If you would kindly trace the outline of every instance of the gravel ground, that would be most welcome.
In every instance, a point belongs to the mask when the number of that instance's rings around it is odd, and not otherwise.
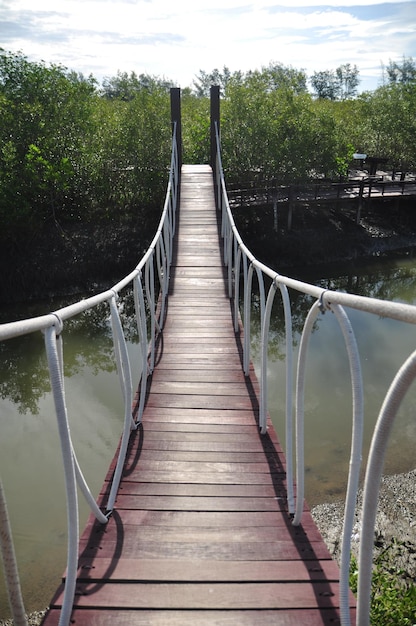
[[[383,477],[380,489],[379,508],[376,521],[375,536],[375,556],[395,539],[403,543],[403,548],[398,556],[401,562],[397,564],[406,574],[410,578],[416,581],[416,499],[415,495],[416,469],[408,473]],[[344,502],[318,505],[312,509],[312,514],[329,549],[334,558],[338,559],[340,555],[339,551],[341,538]],[[360,525],[362,501],[362,492],[360,491],[358,498],[352,548],[353,554],[358,555],[360,535]],[[28,626],[39,626],[46,611],[37,611],[28,616]],[[13,620],[0,621],[0,626],[13,626]]]
[[[42,619],[46,612],[46,609],[41,611],[36,611],[27,616],[28,622],[28,626],[39,626],[41,623]],[[13,626],[14,622],[10,619],[11,620],[0,621],[0,626]]]
[[[394,540],[404,543],[397,557],[399,561],[397,565],[406,573],[406,577],[412,579],[416,582],[416,498],[415,494],[416,476],[416,469],[408,473],[388,476],[383,477],[380,488],[378,513],[376,519],[374,553],[375,557]],[[334,558],[338,560],[340,556],[340,551],[344,502],[318,505],[312,509],[312,514],[329,549]],[[362,490],[358,496],[355,525],[353,531],[352,552],[358,557],[360,541],[360,529],[362,502]]]

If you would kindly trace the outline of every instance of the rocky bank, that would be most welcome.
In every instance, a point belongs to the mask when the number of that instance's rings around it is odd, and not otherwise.
[[[416,469],[407,473],[383,477],[380,488],[379,503],[374,536],[374,558],[393,543],[398,542],[402,545],[395,552],[396,566],[404,572],[403,577],[416,583]],[[312,509],[312,514],[329,549],[334,558],[339,561],[343,520],[344,502],[340,501],[335,503],[318,505]],[[358,557],[360,542],[363,491],[359,490],[352,541],[352,553]]]

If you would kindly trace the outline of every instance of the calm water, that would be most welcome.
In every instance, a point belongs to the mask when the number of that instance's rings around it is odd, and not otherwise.
[[[305,470],[306,497],[310,505],[340,499],[345,495],[348,472],[352,423],[352,398],[349,367],[344,341],[335,317],[330,311],[318,317],[316,327],[309,344],[305,393]],[[364,399],[365,424],[364,428],[363,473],[373,431],[383,399],[398,369],[416,347],[416,327],[349,309],[348,313],[358,344],[365,390]],[[319,273],[300,274],[296,276],[329,289],[337,289],[363,295],[416,304],[416,261],[405,258],[352,267],[341,275],[341,268],[333,266],[321,269]],[[416,382],[402,404],[393,429],[384,468],[385,473],[405,472],[416,467],[416,415]],[[275,307],[270,336],[268,385],[269,393],[269,409],[274,424],[284,447],[285,435],[284,401],[285,397],[284,328],[281,307]],[[295,365],[304,321],[312,302],[307,296],[295,296],[292,301],[292,316],[294,321]],[[252,359],[259,372],[259,325],[253,322]]]
[[[65,567],[66,555],[66,511],[57,427],[50,394],[42,334],[38,333],[25,339],[21,338],[0,344],[1,361],[0,378],[0,471],[7,497],[27,610],[37,609],[47,604]],[[88,313],[65,325],[64,343],[67,401],[74,444],[82,467],[95,495],[97,495],[121,433],[123,414],[122,396],[115,370],[107,309],[103,307],[99,312]],[[332,314],[327,313],[319,319],[310,343],[307,377],[305,442],[307,475],[306,496],[310,504],[341,498],[346,484],[351,426],[351,396],[348,365],[341,333]],[[353,311],[350,316],[359,345],[366,388],[365,405],[366,418],[365,453],[383,397],[397,369],[416,346],[416,329]],[[337,288],[365,295],[416,303],[416,263],[411,259],[402,259],[356,268],[342,274],[337,267],[326,268],[315,274],[297,273],[299,277],[329,288]],[[415,467],[416,422],[414,415],[415,393],[413,389],[402,406],[393,434],[385,469],[386,473],[407,471]],[[270,410],[280,437],[284,442],[284,367],[283,328],[280,307],[276,307],[271,327],[270,368]],[[124,304],[123,322],[128,334],[131,359],[135,380],[139,369],[135,329],[132,321],[129,301]],[[303,297],[295,297],[293,304],[295,340],[297,344],[310,301]],[[252,334],[253,338],[252,359],[258,364],[259,325],[253,310]],[[24,316],[56,309],[61,303],[41,303],[32,310],[24,310]],[[3,581],[0,581],[0,619],[9,616]],[[85,523],[88,511],[80,498],[81,526]],[[4,321],[18,318],[14,310],[4,311]]]

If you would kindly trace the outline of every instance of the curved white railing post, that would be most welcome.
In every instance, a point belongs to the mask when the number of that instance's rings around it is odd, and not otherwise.
[[[132,415],[132,403],[133,405],[132,391],[131,372],[127,348],[122,327],[116,302],[116,294],[109,300],[113,333],[114,348],[124,403],[124,424],[119,453],[110,491],[107,504],[107,513],[113,510],[125,461],[130,436],[130,432],[137,427]]]
[[[275,293],[277,288],[275,282],[273,281],[270,287],[266,303],[264,319],[262,323],[261,334],[261,369],[260,392],[259,423],[261,434],[265,434],[267,430],[267,370],[269,337],[270,319]]]
[[[140,391],[139,404],[137,410],[137,424],[141,422],[142,418],[146,395],[148,374],[148,361],[147,332],[146,313],[142,282],[141,281],[141,272],[136,278],[134,282],[134,296],[136,319],[138,331],[139,341],[141,348],[141,362],[142,366],[140,378]]]
[[[400,405],[410,386],[416,378],[416,350],[409,357],[398,371],[387,393],[379,414],[371,444],[364,485],[362,523],[358,569],[358,593],[357,626],[368,626],[370,622],[371,580],[372,576],[372,563],[374,539],[374,531],[381,478],[387,445],[390,433]]]
[[[340,601],[341,622],[343,626],[350,626],[349,598],[349,577],[351,542],[357,497],[362,456],[362,450],[364,419],[364,408],[363,385],[359,353],[353,329],[344,309],[339,305],[331,305],[342,331],[349,359],[350,371],[352,386],[352,401],[353,405],[352,432],[349,472],[344,515],[341,550]],[[321,307],[323,303],[324,292],[321,298]]]
[[[314,302],[308,313],[303,329],[300,342],[298,360],[296,386],[296,435],[295,439],[296,443],[296,477],[297,489],[295,515],[294,514],[293,525],[300,525],[303,510],[304,498],[304,397],[306,366],[306,360],[310,338],[315,321],[319,313],[319,302]]]
[[[234,311],[233,309],[234,317],[233,316],[234,324],[234,332],[237,333],[239,329],[239,311],[240,289],[240,272],[242,255],[241,250],[238,246],[235,262],[235,266],[234,289]]]
[[[293,399],[292,395],[293,385],[293,349],[292,322],[290,300],[286,286],[280,283],[278,279],[279,275],[277,273],[271,285],[266,303],[262,332],[261,353],[261,370],[264,374],[261,378],[260,423],[265,433],[267,414],[267,390],[268,352],[270,319],[276,290],[279,286],[283,304],[285,321],[285,360],[286,368],[285,409],[285,430],[286,464],[287,498],[289,515],[293,515],[295,510],[294,495],[293,466]]]
[[[45,330],[44,336],[52,390],[58,425],[63,461],[67,503],[68,546],[67,553],[67,570],[63,602],[58,626],[68,626],[70,620],[75,592],[78,561],[78,502],[75,469],[72,446],[63,386],[63,376],[57,348],[57,332],[54,325]],[[62,326],[58,331],[59,337],[62,330]]]

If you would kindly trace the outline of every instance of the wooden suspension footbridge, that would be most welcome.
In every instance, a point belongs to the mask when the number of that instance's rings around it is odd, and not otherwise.
[[[234,331],[220,244],[211,166],[186,166],[182,167],[179,216],[171,272],[170,291],[164,328],[158,339],[156,365],[149,383],[142,423],[130,436],[128,453],[114,510],[107,524],[100,524],[92,515],[80,539],[80,557],[71,623],[80,626],[213,626],[314,626],[340,624],[338,571],[305,504],[301,525],[294,526],[286,504],[285,458],[271,422],[265,435],[259,434],[258,385],[252,365],[248,377],[241,370],[243,331]],[[52,600],[42,625],[58,625],[64,587],[64,579]],[[108,473],[98,501],[104,511],[115,462]],[[350,619],[355,624],[355,601],[351,593]]]

